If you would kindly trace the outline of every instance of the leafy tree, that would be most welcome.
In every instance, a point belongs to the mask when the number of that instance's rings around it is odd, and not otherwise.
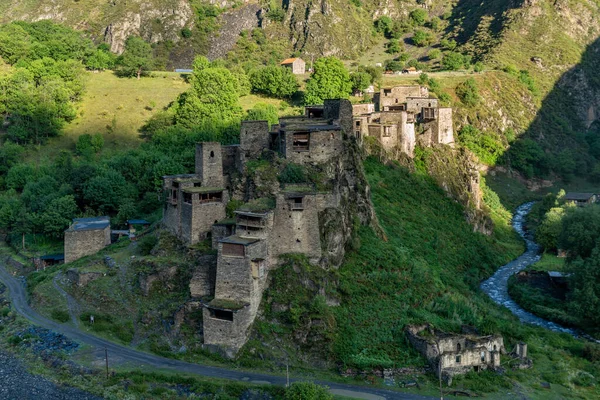
[[[193,62],[192,67],[195,73],[197,73],[205,69],[210,67],[211,65],[210,61],[204,56],[196,56]]]
[[[578,259],[571,263],[570,268],[573,274],[569,282],[572,292],[569,297],[571,301],[569,306],[577,316],[584,322],[586,326],[596,328],[600,325],[600,247],[597,243],[589,257],[585,259]]]
[[[356,72],[350,75],[352,85],[352,91],[363,91],[368,88],[371,84],[371,75],[365,72]]]
[[[429,52],[428,57],[428,58],[432,60],[436,60],[440,58],[442,54],[442,52],[438,49],[433,49]]]
[[[422,26],[426,23],[428,18],[428,14],[426,10],[421,8],[419,8],[414,10],[409,13],[409,18],[412,23],[417,26]]]
[[[246,120],[267,120],[269,123],[269,125],[278,124],[278,112],[275,106],[270,104],[262,103],[257,103],[253,108],[247,111]]]
[[[28,163],[21,163],[13,166],[8,172],[6,178],[6,185],[9,189],[13,189],[17,191],[22,191],[27,183],[35,181],[39,176],[38,172],[34,166]]]
[[[14,64],[19,60],[28,57],[30,53],[32,44],[28,33],[22,26],[15,24],[8,24],[0,27],[0,57],[10,64]]]
[[[558,239],[558,247],[567,251],[570,259],[573,260],[579,257],[584,258],[589,257],[596,246],[597,242],[600,237],[600,207],[592,206],[593,207],[572,208],[564,215],[562,229]]]
[[[465,125],[459,132],[458,138],[460,143],[478,156],[480,160],[488,165],[495,165],[497,161],[504,151],[504,148],[501,142],[493,135],[479,130],[471,125]]]
[[[381,67],[369,66],[364,66],[362,65],[358,67],[358,72],[364,72],[368,73],[371,77],[371,79],[370,83],[373,84],[373,83],[381,81],[383,74],[383,70]]]
[[[419,47],[423,47],[427,46],[431,44],[433,40],[433,36],[428,32],[421,30],[415,30],[412,40],[415,45]]]
[[[543,220],[536,230],[535,234],[537,242],[546,250],[556,250],[558,246],[558,238],[562,229],[562,219],[565,213],[564,209],[560,207],[553,207],[545,215]]]
[[[474,64],[473,68],[474,72],[478,73],[483,72],[484,68],[485,68],[483,63],[482,62],[478,62]]]
[[[100,50],[96,50],[91,56],[87,58],[85,64],[88,69],[96,71],[99,70],[112,69],[115,64],[115,56],[111,53],[106,51]]]
[[[465,60],[462,54],[455,52],[450,52],[445,54],[443,58],[441,63],[443,68],[447,70],[451,70],[452,71],[460,69],[465,65]]]
[[[347,98],[351,92],[352,86],[349,74],[342,62],[338,59],[334,57],[325,57],[316,60],[314,64],[314,72],[306,85],[306,91],[304,100],[305,104],[321,104],[326,99],[330,99]]]
[[[290,386],[286,391],[284,398],[286,400],[333,400],[333,395],[329,392],[327,387],[318,385],[314,383],[310,382],[293,382]]]
[[[250,80],[248,76],[241,67],[239,67],[230,70],[237,84],[238,88],[238,94],[240,97],[245,96],[250,94],[252,87]]]
[[[462,83],[458,85],[456,89],[456,93],[459,98],[463,104],[467,106],[472,107],[478,104],[480,100],[480,98],[476,81],[472,78],[470,78]]]
[[[446,50],[450,51],[454,51],[455,50],[457,46],[457,42],[454,40],[443,39],[440,41],[440,45]]]
[[[136,36],[131,36],[126,40],[124,51],[119,60],[119,71],[122,76],[132,77],[136,75],[138,80],[152,68],[153,63],[151,46],[141,38]]]
[[[186,92],[179,96],[175,117],[176,123],[189,128],[199,125],[204,119],[211,119],[228,121],[241,116],[242,111],[239,103],[238,86],[230,71],[226,69],[210,67],[194,72],[191,79],[191,88]]]
[[[374,23],[376,31],[385,35],[386,36],[391,32],[393,24],[393,22],[391,18],[387,16],[383,16],[379,18],[378,18]]]
[[[395,39],[392,39],[387,43],[387,47],[386,52],[391,54],[395,54],[399,53],[403,51],[403,47],[399,40]]]
[[[432,30],[436,31],[436,32],[440,30],[442,22],[440,18],[438,17],[432,17],[430,21],[430,26]]]
[[[73,195],[68,195],[56,198],[51,201],[45,211],[40,214],[37,219],[41,229],[44,233],[57,238],[62,237],[64,231],[78,212],[78,208]]]
[[[278,98],[288,98],[292,96],[297,92],[299,85],[295,76],[290,69],[278,66],[269,66],[253,70],[250,74],[250,81],[253,91],[259,93]]]
[[[404,63],[400,61],[392,60],[387,60],[385,63],[385,69],[389,71],[394,71],[392,72],[401,71],[404,67]]]

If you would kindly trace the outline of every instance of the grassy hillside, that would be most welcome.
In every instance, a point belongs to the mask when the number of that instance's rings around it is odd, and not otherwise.
[[[264,316],[256,325],[253,338],[244,349],[241,359],[242,364],[256,365],[255,354],[260,354],[267,360],[288,356],[298,364],[328,361],[330,367],[368,370],[379,367],[423,367],[424,361],[406,341],[403,329],[406,324],[429,322],[446,331],[459,332],[462,325],[474,326],[483,334],[495,332],[503,335],[508,351],[518,341],[527,341],[534,363],[534,369],[522,372],[509,369],[503,376],[485,375],[469,375],[458,380],[456,386],[481,392],[514,388],[524,395],[535,398],[590,398],[594,396],[594,383],[586,383],[578,379],[590,373],[596,378],[600,372],[598,365],[581,357],[584,343],[563,335],[520,324],[508,311],[494,304],[478,287],[480,281],[492,273],[495,268],[522,252],[522,245],[515,234],[507,235],[498,232],[490,238],[473,232],[464,221],[462,208],[446,196],[428,177],[410,173],[401,167],[382,165],[370,158],[365,165],[379,219],[389,240],[381,241],[369,228],[362,228],[354,242],[354,248],[339,271],[325,271],[308,266],[302,259],[294,258],[285,266],[274,272],[270,288],[264,299]],[[540,388],[541,380],[553,383],[551,392]]]

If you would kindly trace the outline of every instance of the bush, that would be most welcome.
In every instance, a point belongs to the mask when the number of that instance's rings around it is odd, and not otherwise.
[[[419,47],[424,47],[430,45],[433,41],[433,36],[428,32],[421,30],[416,30],[412,39],[414,44]]]
[[[441,63],[444,69],[453,71],[461,69],[465,64],[465,59],[463,55],[457,52],[448,52],[443,58]]]
[[[428,15],[427,11],[421,8],[413,10],[409,14],[409,18],[411,22],[415,25],[419,26],[423,26],[427,21]]]
[[[307,174],[305,168],[301,165],[291,163],[287,165],[279,175],[278,180],[282,183],[288,183],[292,184],[297,183],[305,183],[307,180]]]
[[[192,35],[192,31],[188,28],[186,27],[181,30],[181,36],[184,38],[190,38]]]
[[[149,255],[153,249],[158,243],[158,239],[156,236],[152,235],[147,235],[143,237],[138,241],[138,247],[142,255]]]
[[[440,58],[442,54],[442,52],[438,49],[434,49],[429,52],[428,57],[431,60],[436,60]]]
[[[472,77],[464,82],[458,85],[456,89],[456,93],[460,100],[467,106],[471,107],[475,106],[479,103],[480,99],[476,82]]]
[[[499,157],[503,154],[504,148],[495,136],[482,131],[470,125],[465,125],[459,132],[458,138],[460,143],[478,156],[481,161],[488,165],[495,165]]]
[[[286,391],[284,398],[286,400],[333,400],[333,395],[328,391],[328,387],[318,385],[314,383],[310,382],[293,382],[290,386]]]
[[[257,69],[251,72],[249,78],[252,89],[255,92],[278,98],[289,98],[297,92],[299,85],[295,76],[290,69],[278,66],[268,66],[263,68]]]
[[[51,318],[59,322],[64,323],[68,322],[70,319],[69,313],[63,310],[58,310],[56,309],[51,311]]]

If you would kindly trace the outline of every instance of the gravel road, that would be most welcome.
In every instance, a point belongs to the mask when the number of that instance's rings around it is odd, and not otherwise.
[[[114,343],[87,333],[71,326],[57,323],[42,316],[30,307],[27,301],[26,291],[23,283],[12,276],[0,261],[0,281],[9,289],[9,296],[13,308],[20,314],[34,324],[61,334],[72,340],[90,345],[99,350],[104,349],[108,351],[109,357],[126,363],[131,367],[147,367],[165,369],[173,371],[200,375],[205,377],[283,386],[286,382],[286,378],[282,376],[248,372],[235,369],[221,368],[189,363],[177,360],[162,357],[136,350],[132,348]],[[329,386],[332,390],[341,390],[363,398],[397,399],[414,400],[430,400],[436,398],[417,394],[397,392],[393,390],[359,386],[322,381],[315,381],[317,383]],[[26,399],[34,398],[30,393],[27,397],[15,397]],[[299,380],[292,378],[291,382]],[[36,396],[40,399],[44,398]]]

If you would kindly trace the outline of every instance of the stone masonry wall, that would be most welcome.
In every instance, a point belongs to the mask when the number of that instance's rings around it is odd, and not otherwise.
[[[85,256],[94,254],[107,246],[111,244],[110,233],[110,226],[102,230],[65,231],[64,244],[65,263],[73,262],[74,261]]]
[[[245,158],[258,158],[264,149],[269,149],[269,143],[270,139],[269,132],[269,126],[268,121],[242,121],[240,132],[240,148],[244,154]]]
[[[450,144],[454,143],[454,139],[453,116],[453,112],[452,108],[439,108],[438,112],[437,129],[437,142],[440,144]]]
[[[219,202],[204,203],[200,203],[194,200],[192,204],[182,202],[180,206],[181,210],[181,238],[190,244],[194,244],[205,239],[212,228],[212,225],[226,217],[226,203],[228,199],[225,192],[223,194],[223,201]]]
[[[208,296],[213,296],[215,292],[215,285],[217,261],[217,257],[213,255],[204,255],[197,260],[193,274],[190,283],[190,293],[191,297],[196,298]]]
[[[303,210],[292,210],[290,204],[290,200],[287,200],[283,194],[277,195],[277,205],[274,214],[273,230],[270,236],[269,245],[269,252],[271,256],[275,257],[285,253],[301,253],[306,255],[312,263],[318,263],[321,257],[321,244],[319,230],[319,205],[315,195],[305,195],[303,201]]]
[[[285,158],[294,163],[301,164],[320,164],[329,161],[338,153],[342,150],[342,130],[331,129],[331,130],[310,132],[309,151],[299,151],[293,149],[293,131],[285,131],[285,151],[284,149]]]
[[[216,142],[204,142],[196,145],[195,171],[201,180],[203,187],[223,187],[223,169],[221,144]]]

